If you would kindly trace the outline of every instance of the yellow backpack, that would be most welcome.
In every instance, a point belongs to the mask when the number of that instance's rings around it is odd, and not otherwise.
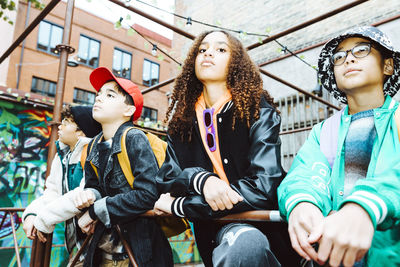
[[[157,222],[159,223],[166,237],[170,237],[175,236],[181,233],[190,228],[189,222],[184,218],[179,218],[169,216],[171,217],[156,217]],[[134,189],[133,186],[134,177],[132,171],[128,155],[126,148],[126,136],[128,131],[137,127],[128,127],[123,133],[121,137],[121,152],[117,154],[117,157],[122,170],[131,188]],[[159,165],[160,168],[165,159],[167,143],[154,134],[144,131]],[[87,154],[89,154],[95,142],[101,139],[102,136],[93,140],[91,145]],[[90,160],[90,163],[98,178],[98,170]]]

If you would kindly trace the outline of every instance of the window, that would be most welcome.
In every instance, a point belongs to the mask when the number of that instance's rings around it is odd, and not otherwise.
[[[33,77],[32,80],[31,92],[36,93],[47,96],[54,97],[56,92],[56,83],[54,82],[39,78],[35,77]]]
[[[122,50],[116,48],[114,49],[113,64],[113,73],[117,76],[128,79],[132,78],[131,77],[131,62],[132,56],[130,53],[122,51]]]
[[[62,42],[63,28],[59,26],[46,21],[41,21],[40,23],[39,30],[37,48],[39,50],[45,51],[45,52],[53,54],[58,54],[58,53],[55,49],[56,45],[61,44]]]
[[[149,60],[145,59],[143,65],[143,85],[152,86],[158,83],[159,81],[159,64],[156,63]]]
[[[96,94],[95,93],[80,89],[76,88],[74,88],[73,101],[75,103],[86,105],[93,105],[95,101]]]
[[[143,107],[141,117],[142,120],[145,121],[147,117],[150,121],[154,122],[157,122],[158,116],[157,111],[158,110],[147,107]]]
[[[100,42],[94,39],[87,37],[83,35],[80,35],[79,47],[78,58],[78,62],[85,65],[95,68],[98,67],[98,63],[100,46]]]

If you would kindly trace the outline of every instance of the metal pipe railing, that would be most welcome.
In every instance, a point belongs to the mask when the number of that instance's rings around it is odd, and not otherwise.
[[[152,91],[158,89],[171,83],[175,81],[176,78],[171,78],[169,79],[152,86],[141,91],[141,92],[143,95]]]
[[[249,221],[250,222],[282,222],[282,218],[280,216],[279,211],[275,210],[253,210],[229,215],[215,220],[215,221],[219,221],[224,223]],[[41,243],[37,237],[33,242],[36,245],[32,245],[33,252],[31,258],[31,265],[33,264],[36,266],[44,266],[45,264],[49,264],[49,259],[44,258],[40,256],[46,248],[51,247],[51,240],[47,241],[46,244]],[[14,246],[16,253],[17,263],[19,267],[21,266],[20,254],[19,253],[19,248],[29,248],[27,247],[19,247],[17,242],[15,225],[12,218],[11,222],[13,231]],[[75,265],[78,260],[84,249],[88,244],[91,238],[91,234],[89,234],[75,256],[72,262],[71,267]],[[0,208],[0,212],[6,212],[5,216],[10,213],[11,217],[14,212],[21,212],[25,210],[25,208],[6,207],[4,208]],[[159,217],[153,212],[155,211],[150,210],[140,216],[147,217]],[[129,255],[130,260],[133,266],[137,266],[134,257],[133,253],[130,249]],[[122,244],[127,248],[127,252],[129,248],[129,243],[125,242]],[[160,215],[165,217],[174,216],[172,215]],[[3,224],[4,218],[3,219],[0,228]],[[46,238],[50,237],[46,234]],[[122,237],[121,240],[125,240]],[[39,243],[43,245],[41,247]],[[117,229],[118,232],[118,226]]]
[[[313,95],[313,94],[294,85],[282,79],[277,76],[270,73],[260,68],[260,72],[265,75],[279,82],[308,96],[324,104],[337,110],[340,110],[340,108],[325,100],[317,96]]]
[[[14,42],[3,54],[0,58],[0,65],[18,46],[32,31],[43,19],[49,13],[50,13],[60,0],[51,0],[51,1],[41,12],[32,22],[18,37]],[[30,4],[30,2],[27,3]]]
[[[289,53],[289,54],[284,55],[274,58],[271,59],[265,62],[259,64],[260,67],[262,67],[270,64],[284,59],[300,53],[313,49],[320,46],[324,45],[328,40],[321,42],[292,52],[294,54]],[[389,22],[393,21],[397,19],[400,19],[400,14],[395,16],[394,16],[372,24],[370,25],[376,27]]]

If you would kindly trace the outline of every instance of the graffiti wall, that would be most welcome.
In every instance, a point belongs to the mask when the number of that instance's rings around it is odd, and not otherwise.
[[[47,125],[52,118],[52,114],[46,110],[42,109],[34,109],[28,106],[17,104],[0,100],[0,207],[26,207],[29,203],[43,192],[43,188],[46,170],[47,150],[49,139],[50,129]],[[12,236],[11,224],[8,215],[0,231],[0,247],[13,247],[14,243]],[[51,266],[64,266],[67,255],[64,247],[56,247],[52,249]],[[0,266],[15,266],[16,262],[14,249],[5,249],[0,251]],[[19,247],[31,246],[31,241],[24,234],[21,224],[21,219],[22,213],[18,213],[16,218],[18,228],[16,233]],[[64,234],[63,225],[58,225],[53,236],[53,244],[64,244]],[[23,266],[28,266],[30,257],[31,249],[27,248],[21,248],[20,253]],[[0,214],[1,219],[5,214]]]
[[[52,113],[44,109],[35,109],[30,106],[0,100],[0,207],[25,207],[34,199],[42,194],[46,171],[47,151],[50,134],[48,123],[52,118]],[[195,245],[193,236],[190,230],[178,236],[171,238],[170,241],[176,263],[199,262],[200,258]],[[0,247],[10,247],[10,249],[0,249],[0,266],[16,266],[16,261],[10,219],[7,215],[0,230]],[[61,246],[52,248],[51,266],[66,266],[68,256],[65,248]],[[21,223],[22,212],[17,214],[16,219],[18,245],[21,247],[30,246],[32,242],[24,234]],[[60,224],[56,228],[53,237],[53,244],[64,245],[64,226]],[[31,248],[20,248],[22,266],[29,266]],[[0,213],[0,222],[5,215]]]

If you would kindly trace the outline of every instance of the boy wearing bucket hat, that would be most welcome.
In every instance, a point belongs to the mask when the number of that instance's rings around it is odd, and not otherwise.
[[[167,239],[159,226],[154,219],[138,216],[152,208],[158,197],[155,179],[158,169],[158,165],[148,140],[144,133],[137,129],[131,129],[126,133],[125,140],[126,149],[134,178],[132,190],[122,169],[118,156],[121,151],[121,139],[127,128],[133,127],[133,122],[140,117],[143,105],[143,97],[137,85],[129,80],[116,77],[107,68],[99,67],[90,74],[90,83],[98,91],[93,109],[93,118],[101,124],[103,131],[90,142],[85,167],[85,190],[76,195],[75,202],[77,209],[89,208],[79,220],[79,226],[86,232],[94,230],[93,238],[90,242],[85,260],[84,266],[110,266],[114,264],[121,266],[128,266],[129,260],[121,239],[115,227],[117,224],[121,229],[123,237],[129,244],[139,266],[173,266],[172,253]]]
[[[55,225],[54,221],[60,222],[69,219],[65,225],[66,231],[66,246],[69,253],[71,253],[78,242],[75,223],[72,219],[74,216],[64,219],[67,208],[62,202],[59,202],[60,197],[72,191],[79,186],[83,176],[83,169],[80,161],[82,152],[93,137],[101,131],[101,125],[92,118],[92,106],[76,106],[72,107],[68,105],[64,107],[61,115],[62,121],[58,132],[59,138],[56,142],[56,146],[57,152],[52,162],[50,175],[46,178],[46,188],[43,195],[33,201],[25,210],[23,216],[24,230],[28,238],[33,239],[37,236],[43,243],[47,240],[42,233],[52,233]],[[56,203],[56,209],[51,207]]]
[[[400,60],[400,53],[395,51],[386,35],[376,28],[368,26],[355,28],[329,41],[322,49],[319,60],[319,77],[324,87],[343,103],[348,104],[344,109],[329,119],[313,127],[308,139],[299,151],[288,174],[278,189],[280,211],[288,220],[292,245],[299,254],[306,259],[311,259],[321,264],[328,263],[332,266],[354,266],[400,266],[400,196],[400,147],[397,121],[398,105],[391,97],[399,90]]]

